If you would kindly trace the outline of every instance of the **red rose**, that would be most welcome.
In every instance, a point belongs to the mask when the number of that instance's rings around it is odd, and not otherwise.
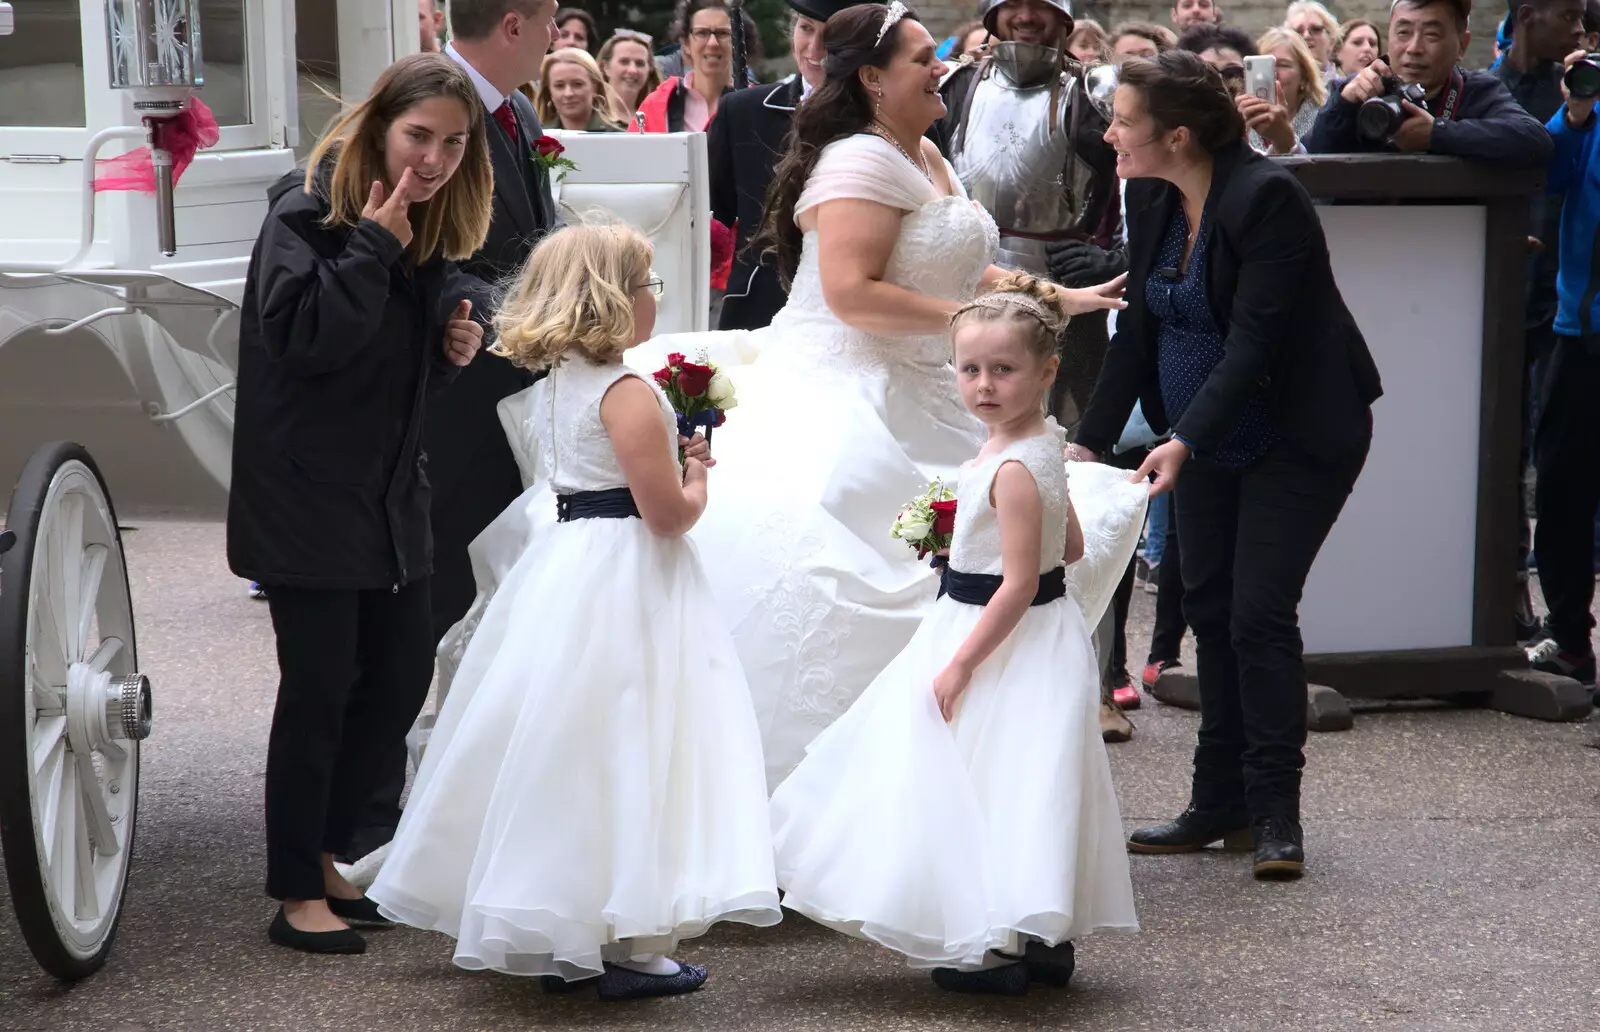
[[[672,371],[668,368],[664,368],[655,372],[653,376],[658,385],[664,388],[670,386],[672,381]]]
[[[725,412],[719,409],[712,409],[716,413],[715,420],[712,425],[713,428],[722,426],[726,421]]]
[[[557,158],[564,153],[565,148],[558,140],[548,135],[544,135],[534,142],[534,149],[542,157],[549,159]]]
[[[716,371],[709,367],[684,361],[679,368],[678,386],[685,396],[691,398],[703,395]]]
[[[932,532],[940,536],[953,534],[956,515],[957,501],[952,499],[945,501],[935,501],[930,503],[930,507],[935,515],[932,527]]]
[[[667,355],[667,366],[670,368],[681,366],[686,360],[685,356],[681,353],[674,352]]]

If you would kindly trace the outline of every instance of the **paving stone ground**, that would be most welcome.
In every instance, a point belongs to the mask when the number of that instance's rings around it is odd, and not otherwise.
[[[1068,991],[1038,990],[1017,1001],[945,995],[883,950],[835,935],[792,915],[776,930],[720,929],[686,946],[683,956],[713,968],[707,988],[691,997],[629,1005],[544,996],[533,981],[453,969],[448,939],[407,929],[375,933],[363,958],[315,958],[275,948],[264,937],[274,907],[262,894],[262,770],[275,678],[268,613],[226,570],[219,524],[148,522],[128,534],[142,665],[156,684],[156,733],[145,751],[138,838],[124,921],[112,960],[94,979],[66,988],[40,973],[21,940],[0,881],[0,1032],[262,1032],[580,1029],[726,1030],[1052,1029],[1260,1032],[1300,1029],[1482,1030],[1594,1030],[1600,1024],[1600,724],[1541,724],[1484,711],[1428,706],[1362,708],[1352,732],[1312,737],[1304,800],[1310,871],[1298,884],[1256,884],[1240,854],[1132,858],[1142,933],[1091,937],[1079,944],[1079,971]],[[1110,748],[1123,814],[1129,827],[1175,814],[1184,804],[1196,715],[1145,701],[1134,742]],[[1150,597],[1137,594],[1129,654],[1143,658],[1151,615]]]

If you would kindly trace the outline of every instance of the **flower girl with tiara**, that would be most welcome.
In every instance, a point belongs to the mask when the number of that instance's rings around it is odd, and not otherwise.
[[[622,999],[693,991],[705,981],[706,969],[667,958],[678,942],[725,920],[766,926],[779,922],[760,740],[749,693],[728,633],[719,623],[696,553],[684,536],[707,504],[707,468],[692,455],[679,467],[674,414],[658,386],[622,365],[622,354],[650,336],[656,311],[651,246],[641,234],[623,225],[578,224],[547,237],[533,252],[496,320],[497,347],[519,364],[551,373],[501,409],[522,415],[507,427],[520,463],[555,492],[559,520],[552,524],[514,505],[487,533],[524,542],[482,607],[434,728],[392,850],[369,894],[389,917],[456,938],[455,962],[461,967],[541,976],[551,992],[596,980],[601,998]]]
[[[1064,987],[1074,970],[1073,939],[1099,928],[1138,928],[1119,813],[1098,721],[1099,679],[1088,626],[1068,589],[1065,568],[1084,554],[1083,534],[1069,496],[1061,429],[1042,413],[1058,364],[1055,339],[1065,320],[1046,283],[1013,274],[957,313],[952,324],[954,364],[963,403],[987,426],[987,443],[960,471],[954,531],[942,597],[911,640],[846,713],[818,736],[771,800],[778,873],[784,905],[834,929],[899,951],[947,990],[1022,994],[1032,980]],[[1123,482],[1101,488],[1096,489],[1144,493],[1145,486]]]

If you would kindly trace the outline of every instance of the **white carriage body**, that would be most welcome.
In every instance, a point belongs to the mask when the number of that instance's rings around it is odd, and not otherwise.
[[[298,33],[295,0],[200,0],[205,85],[194,94],[212,107],[222,128],[219,144],[198,154],[174,192],[177,253],[167,258],[157,247],[155,198],[132,191],[89,192],[85,185],[86,154],[99,141],[103,158],[144,144],[131,96],[110,86],[105,0],[27,0],[14,5],[15,32],[0,38],[0,481],[9,484],[34,448],[48,439],[75,439],[95,455],[123,511],[215,516],[225,502],[231,448],[233,372],[237,357],[238,314],[250,252],[266,210],[266,187],[294,167],[337,109],[328,92],[359,98],[391,60],[417,49],[415,0],[300,0]],[[709,214],[704,137],[560,134],[578,168],[558,190],[568,218],[598,207],[647,230],[657,245],[659,275],[671,285],[657,323],[661,333],[705,328],[709,293]],[[315,51],[321,60],[297,61],[298,49]]]

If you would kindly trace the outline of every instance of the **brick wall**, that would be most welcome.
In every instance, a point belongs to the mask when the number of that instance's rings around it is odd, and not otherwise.
[[[1074,0],[1073,6],[1079,17],[1092,17],[1108,29],[1117,22],[1130,19],[1149,20],[1170,25],[1171,0]],[[1264,29],[1281,22],[1288,5],[1287,0],[1220,0],[1226,22],[1244,29],[1254,38]],[[907,0],[940,39],[975,13],[977,6],[972,0]],[[1504,5],[1492,0],[1478,4],[1472,18],[1474,39],[1465,62],[1472,67],[1485,67],[1492,59],[1494,34]],[[1389,0],[1322,0],[1341,19],[1362,17],[1387,26]]]

